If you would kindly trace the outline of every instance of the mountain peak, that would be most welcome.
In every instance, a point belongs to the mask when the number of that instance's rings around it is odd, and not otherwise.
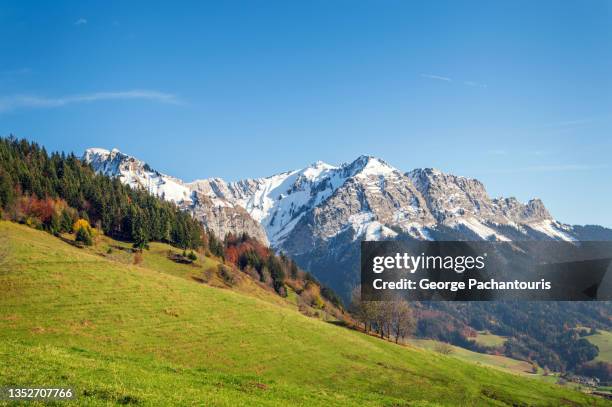
[[[382,159],[368,155],[362,155],[350,163],[342,166],[348,174],[348,176],[355,176],[359,175],[366,176],[382,176],[399,171],[391,166]]]
[[[301,173],[303,175],[308,179],[313,180],[317,179],[322,176],[323,176],[330,170],[336,169],[337,168],[320,160],[318,160],[302,170],[298,170],[297,173]]]
[[[84,153],[84,156],[93,155],[101,155],[105,156],[110,154],[110,151],[106,149],[102,148],[95,147],[93,148],[87,148]]]
[[[112,160],[117,159],[121,160],[125,158],[133,158],[121,152],[119,149],[115,148],[109,151],[109,150],[102,148],[95,147],[93,148],[87,148],[83,155],[83,159],[87,162],[91,163],[98,162],[104,162],[109,159]]]
[[[317,168],[326,167],[332,167],[331,165],[324,162],[325,161],[318,160],[317,161],[312,163],[310,166],[311,167]]]
[[[419,172],[430,175],[444,175],[444,173],[440,170],[436,168],[430,167],[426,167],[428,168],[422,168],[413,170],[412,172]]]
[[[541,199],[537,198],[532,198],[534,199],[529,200],[525,206],[525,216],[529,218],[546,219],[550,220],[552,217],[545,206]]]

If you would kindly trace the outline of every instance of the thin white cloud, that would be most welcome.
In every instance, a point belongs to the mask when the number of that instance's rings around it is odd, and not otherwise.
[[[423,78],[440,81],[449,82],[453,82],[453,79],[450,77],[432,74],[424,73],[423,73],[419,75]],[[478,82],[472,81],[463,81],[463,84],[470,87],[485,88],[489,87],[486,84]]]
[[[466,86],[482,88],[487,88],[487,85],[482,83],[471,81],[465,81],[463,82]]]
[[[99,92],[87,94],[71,95],[54,98],[26,95],[18,95],[7,97],[0,97],[0,112],[4,112],[24,108],[48,108],[59,107],[71,104],[86,103],[108,100],[146,100],[160,103],[173,104],[180,104],[181,102],[176,95],[161,92],[152,90],[128,90],[130,91],[107,92]]]
[[[84,25],[88,23],[87,19],[83,18],[79,18],[79,19],[75,21],[74,25],[80,26],[78,25]]]
[[[435,80],[448,82],[452,82],[452,79],[449,77],[442,76],[430,74],[426,74],[424,73],[420,75],[423,79],[424,78]]]

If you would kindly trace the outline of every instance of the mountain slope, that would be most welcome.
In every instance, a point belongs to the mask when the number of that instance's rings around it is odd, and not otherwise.
[[[98,173],[112,177],[117,177],[124,183],[136,189],[144,189],[152,194],[177,203],[191,202],[193,198],[190,190],[181,180],[160,173],[152,169],[145,163],[135,158],[122,153],[116,149],[110,151],[99,148],[91,148],[86,150],[83,156],[83,160],[91,165]]]
[[[0,233],[8,242],[0,277],[0,361],[0,381],[17,385],[68,383],[76,387],[80,404],[105,405],[112,403],[157,405],[209,403],[213,405],[410,405],[605,405],[605,401],[556,386],[459,361],[454,358],[410,347],[403,347],[304,316],[291,309],[227,290],[214,288],[140,266],[129,266],[87,253],[45,233],[7,222],[0,222]]]

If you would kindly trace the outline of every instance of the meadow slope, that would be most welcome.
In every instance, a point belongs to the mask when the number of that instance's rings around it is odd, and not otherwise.
[[[608,363],[612,363],[612,332],[603,330],[591,335],[587,335],[585,338],[598,347],[599,353],[595,360]]]
[[[152,253],[145,252],[143,264],[134,266],[105,255],[74,247],[51,235],[16,224],[0,221],[0,320],[0,383],[8,385],[70,385],[77,389],[80,405],[136,404],[151,405],[306,405],[417,406],[450,405],[546,406],[607,405],[605,401],[572,390],[473,364],[413,346],[400,346],[316,319],[304,316],[291,307],[263,298],[195,282],[180,275],[180,270],[164,272],[165,265],[147,259]]]

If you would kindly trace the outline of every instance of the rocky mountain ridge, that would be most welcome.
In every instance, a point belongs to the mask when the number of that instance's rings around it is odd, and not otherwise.
[[[577,240],[589,235],[587,230],[560,223],[553,218],[539,198],[523,204],[514,198],[491,198],[480,181],[427,168],[404,172],[375,157],[364,155],[349,163],[334,166],[319,161],[302,169],[285,172],[268,177],[227,182],[217,177],[188,182],[157,172],[141,161],[116,150],[88,149],[83,157],[98,172],[117,177],[133,187],[144,188],[156,195],[175,202],[181,207],[191,212],[218,235],[246,232],[297,259],[301,266],[342,291],[335,283],[343,278],[339,275],[350,269],[355,269],[360,240],[410,239],[447,240]]]
[[[362,156],[350,163],[334,166],[319,161],[303,169],[285,172],[270,177],[227,182],[219,177],[188,182],[155,171],[145,163],[118,150],[88,149],[83,157],[97,172],[118,177],[125,183],[134,187],[146,189],[153,194],[172,201],[190,210],[213,230],[238,232],[244,227],[255,235],[264,235],[275,248],[282,248],[297,235],[303,235],[302,229],[307,228],[317,239],[328,240],[348,229],[352,230],[355,239],[368,240],[391,238],[403,233],[418,239],[431,239],[430,232],[441,225],[460,230],[469,230],[477,239],[496,240],[512,240],[499,230],[499,226],[509,227],[526,236],[535,233],[543,234],[542,238],[572,240],[571,227],[555,221],[538,198],[524,204],[513,198],[490,198],[483,184],[478,180],[443,173],[431,168],[417,169],[404,173],[376,157]],[[252,218],[264,230],[253,233],[257,226],[247,218]],[[219,217],[237,216],[233,221],[220,221]]]
[[[431,232],[443,226],[467,232],[466,238],[490,240],[512,240],[518,234],[530,238],[572,240],[571,227],[555,221],[538,198],[524,204],[513,198],[490,198],[483,184],[476,180],[444,173],[433,169],[418,169],[404,173],[376,157],[362,156],[353,161],[338,167],[319,162],[303,169],[279,174],[267,178],[249,179],[231,183],[218,179],[196,181],[188,185],[204,194],[242,207],[263,226],[272,245],[289,252],[308,250],[308,240],[312,240],[311,245],[317,244],[316,240],[326,241],[348,230],[353,231],[353,240],[372,240],[393,238],[402,233],[416,239],[432,239]],[[510,235],[499,227],[513,229]]]

